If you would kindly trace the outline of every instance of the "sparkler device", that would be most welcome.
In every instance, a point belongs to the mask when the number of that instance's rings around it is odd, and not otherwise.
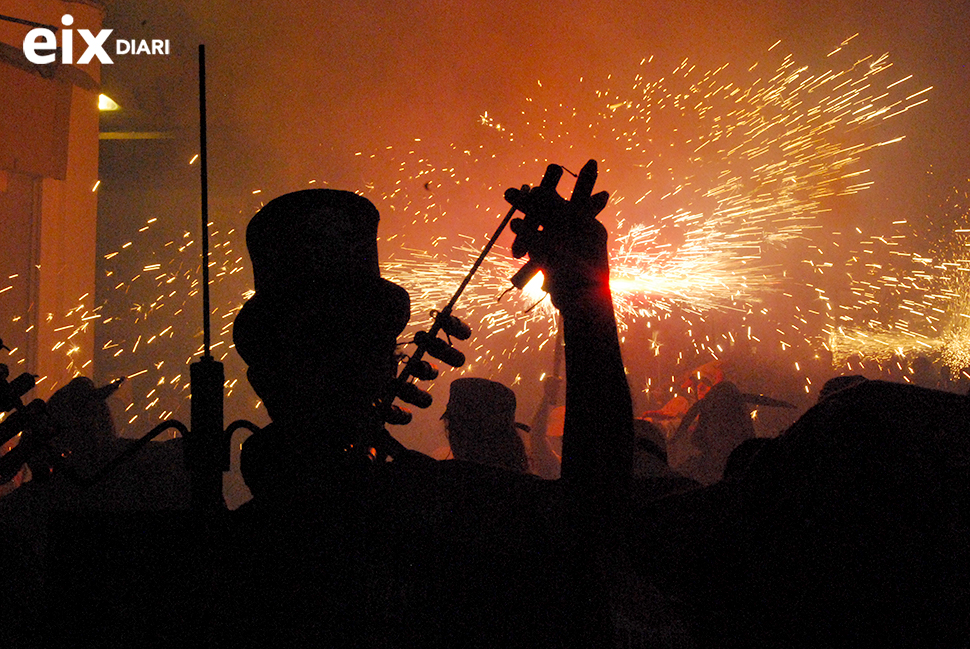
[[[8,367],[4,364],[0,364],[0,412],[5,412],[23,407],[21,399],[25,394],[35,387],[36,381],[35,375],[24,372],[12,381],[8,381],[9,373]]]
[[[393,403],[396,398],[421,408],[426,408],[432,404],[432,397],[412,383],[412,379],[428,380],[438,377],[437,367],[422,359],[425,353],[453,367],[459,367],[465,363],[465,355],[450,344],[451,339],[466,340],[471,336],[471,328],[453,314],[454,306],[519,207],[514,203],[505,216],[446,306],[439,311],[432,311],[433,323],[429,330],[416,332],[413,341],[417,346],[396,378],[389,383],[374,404],[382,422],[397,425],[408,424],[412,417],[409,412]],[[377,431],[367,430],[354,446],[374,461],[381,461],[407,450],[381,426]],[[554,189],[558,176],[554,181],[548,168],[542,183],[551,183]],[[523,185],[520,191],[525,195],[529,192],[529,185]],[[439,332],[444,332],[447,339],[438,338]],[[561,177],[562,168],[556,166]]]
[[[538,188],[531,190],[526,186],[520,190],[510,189],[505,192],[506,200],[525,214],[525,218],[512,221],[510,226],[516,237],[512,245],[512,253],[515,258],[520,258],[531,252],[530,260],[509,279],[515,288],[522,290],[541,269],[541,264],[535,257],[535,246],[538,235],[546,225],[540,215],[543,210],[541,205],[533,205],[541,201],[556,200],[566,203],[555,191],[565,169],[559,165],[549,164]],[[591,158],[580,171],[568,202],[580,216],[594,218],[605,207],[608,196],[605,192],[592,196],[592,191],[598,176],[597,162]],[[529,194],[535,190],[540,196]]]
[[[516,236],[512,247],[513,255],[518,258],[530,252],[537,236],[544,226],[537,210],[531,210],[531,203],[536,196],[527,184],[518,189],[511,189],[505,192],[505,198],[512,206],[445,307],[431,314],[434,320],[430,330],[417,332],[413,339],[418,348],[409,358],[396,378],[391,381],[374,404],[383,423],[406,424],[411,420],[411,414],[392,403],[396,398],[421,408],[430,407],[432,400],[428,393],[415,386],[411,379],[430,379],[437,377],[437,369],[422,359],[425,353],[453,367],[459,367],[465,363],[465,355],[450,345],[450,339],[467,340],[471,335],[471,329],[452,313],[459,298],[507,225],[511,222]],[[606,205],[607,193],[590,197],[597,177],[597,163],[590,159],[580,172],[570,200],[577,215],[594,217]],[[368,455],[371,460],[381,461],[407,450],[381,426],[379,431],[367,430],[354,446]],[[560,165],[550,164],[547,168],[538,189],[543,200],[553,196],[565,202],[555,191],[564,170]],[[513,283],[519,282],[522,288],[539,269],[539,263],[531,260],[513,277]],[[511,221],[516,211],[523,211],[525,218]],[[444,332],[447,340],[438,337],[439,332]]]
[[[5,364],[0,364],[0,412],[15,411],[0,423],[0,445],[5,444],[19,434],[24,434],[16,446],[0,457],[0,484],[5,484],[14,478],[24,464],[30,460],[33,455],[43,452],[46,448],[46,443],[55,436],[56,432],[50,424],[45,403],[38,398],[24,405],[22,397],[36,386],[36,376],[28,373],[22,373],[13,380],[8,382],[10,368]],[[42,472],[37,471],[34,478],[43,478]],[[0,349],[8,349],[0,339]]]
[[[256,433],[261,428],[246,420],[236,420],[224,429],[224,366],[211,355],[209,278],[207,148],[205,69],[205,45],[199,44],[200,157],[202,234],[203,312],[203,356],[190,366],[191,392],[190,430],[177,422],[166,422],[168,428],[176,428],[182,432],[185,440],[185,455],[192,482],[192,508],[203,511],[212,511],[226,508],[222,492],[222,473],[230,470],[230,446],[234,432],[244,428]],[[143,437],[144,441],[156,436],[165,429],[160,426]]]

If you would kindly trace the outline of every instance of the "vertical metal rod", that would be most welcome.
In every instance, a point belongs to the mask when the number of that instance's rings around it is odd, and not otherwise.
[[[202,243],[203,313],[204,357],[211,357],[210,319],[209,267],[208,214],[207,152],[205,64],[205,55],[204,44],[199,44],[199,94],[200,116],[200,143]]]

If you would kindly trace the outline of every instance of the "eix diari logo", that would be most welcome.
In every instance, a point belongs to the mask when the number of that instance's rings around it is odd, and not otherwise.
[[[56,50],[60,47],[62,64],[74,64],[74,29],[62,29],[59,44],[56,32],[46,27],[39,27],[29,31],[24,39],[23,50],[26,57],[30,62],[38,65],[53,63],[57,58]],[[78,65],[90,63],[95,57],[103,64],[113,64],[112,60],[105,48],[106,43],[113,30],[104,29],[95,34],[86,29],[75,30],[83,41],[84,51],[76,61]],[[115,55],[168,55],[170,46],[168,39],[138,40],[115,39]],[[69,27],[75,22],[73,16],[66,14],[61,17],[62,26]]]

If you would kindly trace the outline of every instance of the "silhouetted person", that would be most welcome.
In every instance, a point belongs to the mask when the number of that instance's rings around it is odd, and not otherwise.
[[[552,186],[510,196],[524,213],[544,224],[531,241],[530,257],[543,265],[555,305],[563,313],[566,342],[567,408],[562,480],[555,483],[460,463],[439,463],[414,452],[395,449],[392,463],[374,464],[360,443],[380,436],[382,422],[372,403],[395,371],[395,341],[408,319],[408,295],[402,288],[381,278],[377,262],[377,209],[360,195],[332,190],[308,190],[282,196],[268,203],[251,221],[246,235],[254,272],[255,294],[242,308],[233,327],[236,348],[248,366],[248,377],[274,422],[248,439],[243,448],[243,474],[255,497],[235,513],[235,541],[224,569],[231,598],[222,603],[222,632],[245,644],[323,641],[331,645],[380,646],[540,646],[544,644],[591,646],[611,640],[597,565],[614,541],[610,524],[628,490],[632,445],[632,414],[609,292],[605,229],[595,219],[607,196],[576,192],[571,202],[561,198]]]
[[[734,448],[744,441],[755,436],[752,420],[742,395],[733,382],[721,381],[709,389],[703,398],[696,402],[684,417],[675,437],[681,437],[696,417],[696,426],[690,437],[693,452],[674,469],[706,485],[713,484],[722,478],[728,456]]]
[[[115,383],[95,389],[93,381],[85,377],[78,377],[54,394],[48,402],[48,410],[64,432],[56,437],[51,445],[64,456],[60,475],[55,466],[54,479],[59,488],[56,507],[119,511],[147,511],[188,509],[190,502],[190,478],[185,466],[182,440],[154,441],[147,444],[89,487],[87,482],[99,475],[99,470],[134,445],[137,441],[118,436],[106,399],[118,387]],[[85,486],[79,490],[71,484],[74,477],[79,478]]]
[[[964,646],[970,634],[970,533],[965,493],[970,481],[970,435],[966,397],[904,384],[842,378],[827,390],[819,402],[778,438],[758,444],[761,449],[739,447],[739,456],[753,449],[739,471],[727,468],[729,478],[713,486],[645,506],[635,520],[652,522],[633,531],[641,536],[641,564],[664,590],[686,604],[700,646],[744,647],[757,646]]]
[[[189,510],[189,479],[182,460],[181,440],[151,443],[95,483],[90,480],[136,441],[118,437],[106,400],[117,384],[97,388],[89,378],[79,376],[53,394],[24,439],[50,425],[54,436],[26,456],[33,478],[0,500],[0,577],[4,585],[0,600],[0,641],[7,640],[9,646],[80,646],[96,642],[100,646],[122,646],[130,642],[141,645],[136,634],[123,638],[105,637],[105,630],[123,620],[126,625],[145,627],[144,611],[133,605],[138,593],[148,592],[151,577],[139,572],[149,563],[134,558],[157,552],[158,528],[144,523]],[[104,594],[117,598],[107,604]],[[167,566],[168,575],[180,574]]]
[[[519,473],[528,473],[528,463],[523,442],[515,428],[524,426],[515,422],[516,400],[514,392],[503,384],[486,379],[469,377],[456,379],[451,383],[448,403],[442,418],[445,422],[448,439],[454,458],[500,468]]]

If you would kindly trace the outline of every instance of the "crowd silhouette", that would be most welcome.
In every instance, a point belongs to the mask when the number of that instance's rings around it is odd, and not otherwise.
[[[791,407],[761,394],[747,394],[720,375],[671,424],[660,410],[635,419],[621,353],[610,288],[606,228],[595,218],[608,202],[606,193],[593,194],[595,163],[584,167],[569,200],[559,194],[555,173],[537,187],[508,190],[506,197],[525,217],[514,222],[517,252],[539,266],[560,317],[566,393],[560,451],[550,425],[562,378],[555,370],[531,426],[517,424],[514,391],[485,377],[454,380],[445,416],[453,460],[441,461],[383,442],[383,420],[375,402],[396,373],[398,338],[410,317],[407,291],[381,277],[377,259],[378,209],[356,193],[326,189],[304,190],[272,199],[252,218],[246,234],[256,290],[235,319],[234,340],[250,381],[273,420],[242,446],[242,473],[254,498],[232,513],[189,510],[184,470],[175,459],[164,472],[170,499],[157,508],[139,501],[100,507],[97,492],[78,492],[57,477],[29,482],[0,500],[0,556],[6,580],[0,615],[11,646],[133,646],[205,642],[220,646],[437,647],[542,647],[965,646],[970,640],[970,445],[967,396],[930,387],[852,376],[835,378],[820,391],[819,401],[786,430],[769,439],[755,436],[750,406]],[[103,394],[83,380],[49,405],[62,419],[75,464],[54,461],[51,471],[94,473],[120,445],[104,417]],[[159,469],[133,466],[102,494],[118,493],[118,483],[157,482]]]

